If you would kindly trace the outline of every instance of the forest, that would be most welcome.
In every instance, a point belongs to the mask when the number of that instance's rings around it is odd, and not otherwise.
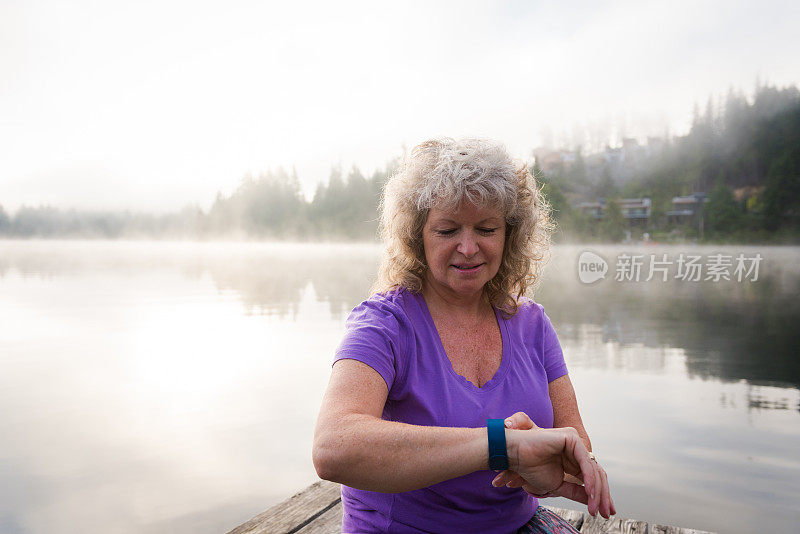
[[[527,162],[551,205],[557,225],[556,241],[590,242],[647,239],[664,242],[800,243],[800,92],[796,86],[781,88],[759,83],[751,96],[730,89],[725,97],[709,98],[705,108],[695,105],[691,129],[685,136],[650,137],[645,144],[633,139],[623,139],[623,146],[585,155],[579,147],[556,149],[548,147],[533,149]],[[29,238],[238,239],[320,241],[377,241],[378,207],[382,186],[398,165],[400,155],[366,177],[355,164],[346,174],[336,166],[326,182],[320,182],[311,201],[304,198],[296,171],[279,168],[243,176],[238,188],[229,195],[218,194],[208,211],[193,206],[165,215],[129,212],[95,212],[44,206],[21,206],[12,216],[0,206],[0,236],[7,238]],[[683,221],[673,215],[675,198],[703,192],[702,217]],[[629,220],[622,208],[626,199],[649,199],[648,213],[637,220]],[[588,203],[600,207],[594,212],[586,209]]]

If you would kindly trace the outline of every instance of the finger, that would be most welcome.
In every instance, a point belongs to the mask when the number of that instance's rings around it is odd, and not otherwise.
[[[563,435],[567,454],[562,455],[562,466],[565,473],[575,476],[583,481],[583,468],[578,459],[577,448],[584,449],[584,453],[580,453],[580,457],[585,455],[591,461],[588,451],[575,430],[570,427],[556,429]]]
[[[566,434],[567,439],[572,439],[572,444],[571,451],[575,461],[577,462],[580,468],[580,472],[579,477],[583,480],[585,489],[588,496],[588,500],[587,504],[588,510],[591,515],[596,515],[598,498],[597,492],[598,486],[596,479],[595,467],[596,463],[590,459],[587,449],[577,435]]]
[[[534,428],[538,428],[535,424],[525,412],[520,411],[507,418],[505,421],[505,426],[508,428],[527,430]]]
[[[517,488],[523,486],[526,482],[521,476],[517,475],[515,475],[511,480],[506,483],[506,486],[510,488]]]
[[[616,512],[613,506],[613,502],[611,498],[610,486],[609,486],[607,474],[604,469],[600,466],[600,471],[603,483],[604,493],[604,505],[607,512],[609,516],[615,514]]]
[[[500,487],[506,484],[513,477],[515,473],[509,470],[505,470],[498,474],[492,481],[492,485],[496,487]]]
[[[595,514],[600,512],[601,516],[606,517],[601,510],[601,505],[603,494],[603,488],[602,479],[599,466],[596,462],[593,461],[594,467],[594,477],[595,485],[593,491],[595,499]]]
[[[610,517],[610,502],[606,476],[602,467],[598,465],[597,468],[597,472],[599,476],[601,491],[601,496],[599,506],[600,514],[605,518]]]
[[[511,470],[505,470],[496,476],[491,482],[493,486],[498,487],[506,486],[509,487],[520,487],[525,481],[520,475],[515,472]]]
[[[549,495],[563,497],[584,504],[588,504],[588,496],[585,487],[581,485],[569,482],[563,482],[560,487],[550,493]]]
[[[607,519],[611,516],[610,495],[606,474],[602,467],[598,465],[597,471],[599,475],[601,487],[602,488],[600,504],[600,512],[603,517]]]

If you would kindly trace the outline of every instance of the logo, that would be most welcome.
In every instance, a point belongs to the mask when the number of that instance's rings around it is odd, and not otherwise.
[[[585,284],[590,284],[602,279],[604,279],[609,267],[604,258],[593,252],[589,251],[583,251],[578,258],[578,276],[581,282]]]

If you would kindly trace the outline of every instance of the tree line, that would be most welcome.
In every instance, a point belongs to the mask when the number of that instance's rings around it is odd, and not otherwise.
[[[345,177],[339,167],[332,168],[328,183],[319,183],[312,201],[304,199],[296,172],[279,168],[254,175],[246,174],[233,194],[226,196],[219,192],[208,212],[192,205],[172,214],[156,215],[131,212],[64,210],[49,206],[30,207],[22,206],[12,218],[0,207],[0,236],[18,238],[62,238],[66,237],[168,239],[247,239],[312,241],[319,240],[345,240],[360,241],[377,239],[378,205],[383,184],[398,163],[395,159],[382,170],[377,170],[369,177],[365,177],[355,165]]]
[[[537,170],[547,195],[553,205],[562,235],[582,240],[619,240],[628,227],[619,206],[620,198],[650,198],[652,203],[651,216],[639,233],[646,231],[665,240],[673,236],[683,240],[701,238],[707,241],[764,242],[797,242],[800,238],[800,92],[795,85],[784,88],[758,84],[752,98],[731,89],[723,100],[710,98],[703,113],[695,106],[692,127],[687,135],[665,140],[658,150],[645,151],[637,157],[618,166],[606,161],[591,168],[578,150],[574,164],[553,169],[547,173]],[[703,229],[669,220],[667,213],[673,209],[673,197],[690,195],[696,192],[707,193],[708,202],[703,205]],[[600,198],[608,201],[604,216],[599,222],[577,209],[579,202]]]
[[[633,233],[649,232],[657,240],[766,241],[795,242],[800,241],[800,91],[794,86],[783,88],[759,84],[751,98],[731,89],[723,100],[710,98],[702,113],[696,105],[691,130],[684,136],[660,139],[657,150],[635,146],[624,161],[610,157],[618,153],[608,148],[605,154],[583,155],[578,147],[565,162],[543,170],[536,159],[529,163],[553,209],[559,231],[555,239],[620,241],[631,229],[620,208],[620,198],[651,198],[651,217]],[[228,196],[219,193],[208,211],[190,206],[172,214],[156,215],[128,212],[107,212],[23,206],[12,217],[0,205],[0,236],[19,238],[41,237],[154,238],[210,239],[377,240],[379,198],[384,182],[398,166],[398,157],[366,177],[355,164],[345,176],[340,168],[332,168],[328,182],[319,184],[311,201],[304,199],[296,172],[279,168],[244,177],[236,190]],[[672,198],[695,192],[707,192],[703,228],[672,222],[666,214],[672,209]],[[598,220],[579,209],[579,202],[604,199],[603,219]]]

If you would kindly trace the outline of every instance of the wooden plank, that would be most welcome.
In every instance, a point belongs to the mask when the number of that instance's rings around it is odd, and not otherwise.
[[[230,531],[228,534],[287,534],[295,532],[308,522],[340,501],[340,484],[327,481],[320,480],[289,498]]]
[[[316,519],[295,533],[296,534],[339,534],[341,531],[341,526],[343,510],[341,502],[339,502]],[[566,520],[578,531],[584,522],[584,517],[589,515],[582,512],[562,508],[548,507],[547,508]]]
[[[587,514],[584,522],[580,530],[582,534],[602,534],[607,533],[612,534],[646,534],[648,526],[646,522],[612,516],[610,519],[604,519],[601,515],[592,516]]]
[[[709,532],[686,528],[654,524],[650,526],[650,533],[653,534],[715,534]]]
[[[296,534],[341,534],[343,510],[341,500],[331,508],[316,519],[301,529],[296,532]]]
[[[324,481],[319,481],[227,533],[232,534],[337,534],[341,533],[342,508],[340,494],[340,484]],[[547,508],[565,519],[576,529],[585,534],[647,534],[648,526],[646,522],[616,517],[607,520],[599,516],[593,517],[584,512],[547,506]],[[654,524],[649,527],[650,534],[714,534],[709,532]]]
[[[570,523],[576,530],[580,530],[588,514],[578,511],[562,508],[541,505],[545,508],[558,515]]]
[[[301,529],[294,534],[339,534],[341,531],[341,526],[343,510],[341,502],[338,502],[335,506]],[[579,530],[584,520],[584,515],[589,515],[578,511],[547,506],[547,508],[566,520],[575,528]]]

